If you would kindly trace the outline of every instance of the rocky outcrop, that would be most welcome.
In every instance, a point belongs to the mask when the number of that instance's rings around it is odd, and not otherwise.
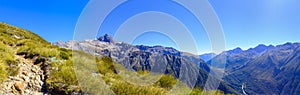
[[[110,35],[106,34],[105,35],[98,38],[99,42],[100,41],[111,43],[114,43],[114,41],[112,37]]]
[[[0,95],[42,95],[47,93],[44,89],[44,83],[46,77],[47,79],[47,74],[45,71],[46,62],[40,62],[40,64],[36,64],[36,65],[33,63],[37,63],[38,59],[37,61],[38,58],[34,59],[25,59],[24,56],[16,55],[16,59],[18,62],[19,71],[17,75],[13,76],[9,76],[9,78],[5,81],[2,84],[0,88]]]

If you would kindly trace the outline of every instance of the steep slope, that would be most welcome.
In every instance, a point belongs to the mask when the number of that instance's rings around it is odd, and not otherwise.
[[[298,43],[287,43],[283,45],[279,45],[273,48],[266,51],[259,56],[252,59],[247,62],[239,68],[232,71],[225,77],[225,80],[233,85],[233,88],[240,88],[243,83],[247,86],[246,87],[245,91],[250,94],[273,94],[290,95],[294,95],[298,94],[300,90],[299,85],[300,85],[299,80],[300,82],[299,76],[300,70],[299,72],[300,60],[299,52],[300,44]]]
[[[298,46],[298,47],[294,53],[295,54],[290,54],[294,56],[290,56],[286,61],[286,64],[279,69],[283,70],[283,72],[278,73],[275,77],[275,79],[280,82],[277,83],[279,84],[278,87],[280,91],[280,94],[298,94],[300,93],[300,86],[299,88],[300,82],[300,64],[299,66],[300,60],[300,46]]]
[[[31,33],[30,31],[15,27],[4,23],[0,23],[0,57],[1,55],[0,64],[0,83],[2,84],[0,88],[0,94],[32,94],[43,93],[45,88],[44,86],[46,78],[49,77],[49,73],[44,71],[49,70],[48,66],[49,62],[46,62],[47,57],[52,57],[56,56],[61,58],[59,53],[58,55],[58,47],[53,47],[47,42],[43,39],[35,34]]]
[[[74,93],[79,89],[73,89],[69,87],[77,85],[75,80],[71,79],[76,75],[72,75],[72,69],[67,67],[72,65],[68,61],[70,57],[70,51],[65,49],[60,48],[52,45],[43,39],[39,36],[29,31],[13,26],[4,23],[0,23],[0,69],[0,94],[6,95],[19,94],[26,94],[24,95],[33,94],[43,94],[47,93],[51,94],[68,93],[73,92],[63,89],[55,88],[54,85],[58,86],[61,84],[60,88],[72,89]],[[65,74],[58,76],[53,76],[59,73]],[[57,71],[62,68],[64,68],[64,70]],[[68,82],[73,82],[73,84],[68,84]],[[57,68],[57,70],[53,70],[52,68]],[[56,91],[61,91],[58,93],[54,92]],[[50,91],[51,88],[54,91]],[[61,64],[56,64],[58,62]]]
[[[207,62],[209,64],[214,64],[216,68],[221,68],[225,67],[225,72],[226,74],[234,71],[240,68],[248,62],[258,57],[265,52],[274,48],[275,47],[271,45],[267,46],[260,44],[254,48],[250,48],[250,49],[244,51],[240,48],[239,47],[232,50],[227,51],[223,52]],[[223,62],[225,56],[225,60],[226,64],[224,63]]]

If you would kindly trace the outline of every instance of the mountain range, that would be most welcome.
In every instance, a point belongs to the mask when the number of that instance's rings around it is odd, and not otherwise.
[[[199,56],[179,51],[171,47],[153,46],[145,46],[141,45],[135,46],[120,42],[114,41],[109,35],[105,35],[96,40],[88,40],[80,42],[71,41],[66,43],[60,42],[54,43],[57,45],[66,48],[70,48],[73,44],[75,49],[83,50],[89,52],[88,50],[96,51],[96,55],[103,55],[111,57],[129,69],[138,70],[150,70],[154,65],[149,60],[160,58],[163,58],[158,63],[166,62],[167,68],[164,73],[173,75],[177,78],[179,78],[179,70],[177,66],[181,64],[185,64],[192,67],[188,67],[184,70],[192,69],[191,72],[187,72],[187,78],[191,78],[187,82],[192,81],[190,80],[196,72],[193,68],[198,66],[200,69],[199,76],[204,76],[196,78],[203,81],[207,78],[209,72],[214,71],[211,69],[225,68],[224,76],[221,83],[227,88],[218,88],[226,91],[238,93],[244,93],[241,89],[242,85],[245,84],[245,92],[248,94],[279,94],[283,95],[288,94],[290,95],[299,93],[299,72],[300,59],[299,54],[299,43],[288,43],[276,46],[270,45],[268,46],[261,44],[253,48],[247,50],[243,50],[239,47],[232,50],[225,51],[217,55],[213,53],[205,54]],[[204,83],[199,83],[200,81],[196,83],[202,87]],[[224,56],[226,64],[222,63]],[[214,67],[209,65],[214,64]],[[221,73],[216,71],[214,73]],[[87,48],[81,48],[83,47],[89,47]]]
[[[96,57],[94,54],[90,54],[80,51],[61,48],[48,42],[36,34],[24,29],[9,25],[5,23],[0,23],[0,95],[79,95],[92,94],[109,95],[115,94],[120,95],[154,95],[164,95],[176,84],[178,80],[172,76],[181,75],[173,69],[181,67],[182,63],[191,64],[188,61],[182,62],[181,57],[166,55],[159,56],[162,60],[167,59],[173,60],[171,63],[166,63],[168,68],[168,74],[161,74],[158,80],[148,85],[137,85],[127,82],[129,81],[120,77],[120,71],[131,72],[124,69],[116,69],[115,66],[120,67],[124,67],[105,55]],[[153,66],[160,64],[151,64],[152,60],[144,60],[145,62],[149,62],[149,64],[128,64],[129,67],[134,66],[133,70],[138,70],[139,75],[143,76],[143,74],[147,73],[146,70],[150,70]],[[156,54],[135,52],[130,56],[140,56],[130,60],[133,61],[148,58],[147,56],[152,56]],[[213,93],[216,91],[219,93],[225,93],[219,90],[212,91],[197,89],[199,88],[191,89],[186,89],[195,94],[204,93]],[[193,73],[198,74],[197,66],[191,65],[181,70],[190,70],[191,74],[187,74],[184,76],[191,76]],[[103,42],[103,45],[109,45],[115,43],[106,38],[103,39],[99,38],[98,42]],[[196,83],[196,81],[191,81],[185,77],[181,78],[187,85],[183,85],[180,87],[186,88],[189,83],[190,84]],[[75,73],[75,69],[79,69],[74,67],[75,63],[84,69],[79,72]],[[119,44],[123,47],[137,49],[133,46],[126,44]],[[116,56],[112,53],[105,53],[105,48],[103,53],[112,56]],[[119,48],[113,48],[116,49],[124,49],[122,51],[127,48],[121,48],[116,44]],[[158,73],[160,69],[152,71]],[[96,70],[92,72],[88,71],[92,69]],[[173,93],[183,93],[179,91]],[[95,61],[95,65],[91,63]],[[205,72],[204,70],[200,71],[198,72]],[[158,60],[160,58],[154,58]],[[145,72],[141,71],[145,69]],[[77,54],[81,56],[76,56]]]
[[[189,53],[181,52],[175,49],[170,47],[154,46],[145,46],[141,45],[135,46],[131,45],[121,42],[114,41],[109,35],[105,35],[96,40],[88,40],[80,42],[71,41],[66,43],[60,42],[54,43],[57,45],[65,48],[69,48],[73,45],[76,46],[72,48],[86,51],[89,50],[96,51],[96,55],[103,56],[103,55],[111,57],[117,62],[120,63],[129,69],[138,70],[150,70],[154,65],[150,63],[161,63],[165,61],[168,69],[164,73],[173,75],[177,78],[179,78],[179,71],[181,70],[176,67],[179,64],[189,64],[186,66],[191,66],[184,70],[192,69],[195,67],[199,67],[201,72],[199,72],[200,76],[205,76],[197,78],[203,81],[208,77],[207,73],[212,71],[212,69],[225,68],[225,72],[223,80],[224,84],[220,85],[225,85],[226,89],[235,89],[229,92],[239,91],[237,92],[242,94],[241,88],[243,83],[246,87],[245,92],[249,94],[295,94],[299,92],[299,87],[294,85],[299,85],[299,79],[297,73],[299,73],[298,68],[300,63],[298,53],[299,43],[288,43],[281,45],[276,46],[270,45],[268,46],[261,44],[253,48],[247,50],[243,50],[239,47],[232,50],[225,51],[217,55],[213,53],[206,54],[197,56]],[[158,58],[164,58],[157,62],[151,62],[148,60],[156,59]],[[192,74],[196,74],[195,71],[191,70],[193,72],[187,72],[187,74],[193,73],[186,78],[193,78]],[[202,88],[204,83],[197,83],[197,85],[201,85]],[[222,63],[224,56],[226,64]],[[209,65],[214,64],[214,67]],[[212,73],[218,73],[217,71]],[[291,89],[294,91],[289,91]],[[91,46],[95,45],[95,47]],[[288,75],[292,77],[286,76]]]
[[[132,45],[122,42],[115,41],[111,36],[106,34],[106,35],[100,37],[96,40],[86,40],[79,42],[75,41],[63,42],[57,42],[52,44],[57,45],[63,48],[71,49],[72,48],[76,50],[82,50],[86,52],[100,57],[105,56],[111,57],[115,61],[121,64],[127,68],[127,69],[137,71],[141,70],[146,71],[144,70],[150,71],[156,73],[160,73],[169,74],[182,81],[190,87],[199,87],[203,88],[209,76],[214,76],[218,75],[211,71],[211,69],[206,62],[199,58],[199,56],[184,52],[179,51],[171,47],[156,46]],[[228,84],[221,80],[217,80],[219,79],[215,77],[211,80],[213,80],[221,82],[220,87],[216,87],[226,93],[233,93],[237,94],[240,93],[231,88]],[[209,90],[213,88],[205,88]],[[211,73],[211,75],[208,74]]]
[[[15,94],[43,94],[64,95],[69,94],[76,95],[97,93],[103,91],[95,88],[104,88],[96,83],[94,78],[84,78],[85,82],[83,85],[79,83],[74,71],[74,66],[72,58],[78,58],[74,53],[85,55],[82,57],[95,57],[96,61],[97,72],[90,75],[98,75],[105,80],[105,82],[115,94],[121,95],[144,94],[148,95],[155,94],[164,94],[171,89],[178,79],[188,87],[193,88],[190,95],[198,95],[203,92],[215,91],[222,94],[235,94],[239,95],[243,94],[252,95],[298,95],[300,91],[300,43],[287,43],[275,46],[271,45],[266,46],[262,44],[250,49],[244,50],[238,47],[232,50],[225,51],[219,54],[212,53],[201,55],[196,55],[177,50],[171,47],[155,46],[133,45],[127,43],[115,41],[110,35],[104,35],[95,40],[74,41],[50,43],[32,32],[13,26],[0,22],[0,94],[6,95]],[[161,79],[160,79],[152,85],[144,86],[139,86],[128,83],[127,80],[120,78],[119,71],[113,65],[123,66],[127,71],[160,73],[163,74]],[[86,58],[79,63],[88,70],[94,66]],[[212,83],[207,86],[207,81],[213,83],[220,83],[216,91]],[[86,84],[93,85],[93,89],[84,90]],[[80,74],[89,75],[87,72],[80,72]]]
[[[299,57],[300,51],[300,43],[285,43],[287,44],[279,45],[275,46],[271,45],[268,46],[261,44],[254,48],[251,48],[247,50],[242,50],[238,48],[224,52],[218,55],[209,61],[208,60],[208,64],[217,64],[215,67],[217,68],[225,66],[225,74],[224,81],[228,82],[234,89],[239,89],[243,83],[245,86],[245,92],[249,94],[256,94],[279,95],[295,95],[299,94],[300,90],[300,76],[299,78],[300,70],[300,55]],[[226,64],[219,64],[220,59],[226,57]]]

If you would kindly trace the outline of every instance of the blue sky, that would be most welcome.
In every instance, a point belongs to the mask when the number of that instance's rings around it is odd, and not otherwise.
[[[245,49],[261,44],[274,44],[272,45],[282,44],[286,42],[300,42],[300,1],[298,0],[208,0],[218,16],[223,28],[226,40],[227,49],[231,49],[238,47]],[[89,0],[18,0],[0,0],[0,21],[30,30],[35,33],[41,36],[50,42],[72,40],[74,30],[77,20],[86,4],[87,4]],[[159,45],[177,47],[171,39],[166,36],[153,33],[148,33],[136,38],[133,44]],[[199,27],[192,30],[191,31],[197,41],[197,45],[200,51],[198,53],[210,52],[210,45],[206,35],[202,27]],[[117,17],[117,19],[112,19],[108,22],[115,23],[123,19],[122,16],[112,16],[110,17]],[[125,15],[129,13],[128,9],[123,9],[117,14]],[[148,7],[142,4],[138,4],[140,9],[147,9]],[[181,13],[180,9],[175,8],[174,14],[179,14]],[[107,31],[99,33],[100,35],[105,33],[112,34],[108,28]],[[157,8],[164,9],[169,6],[160,6]],[[187,18],[184,22],[188,22],[192,19]],[[198,33],[202,35],[195,35]]]

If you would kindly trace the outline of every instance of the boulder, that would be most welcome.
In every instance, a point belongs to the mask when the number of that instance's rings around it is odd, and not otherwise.
[[[22,81],[18,81],[17,83],[16,81],[14,85],[16,89],[20,91],[24,91],[25,85],[26,84]]]

